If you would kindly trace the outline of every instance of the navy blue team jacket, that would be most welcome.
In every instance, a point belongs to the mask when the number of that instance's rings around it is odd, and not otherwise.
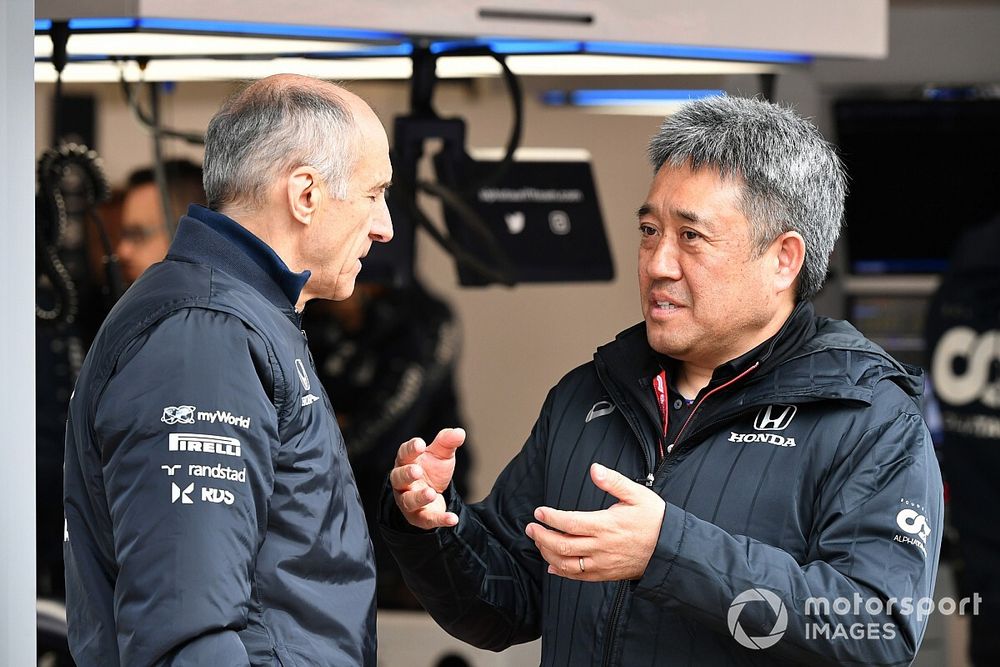
[[[375,660],[375,574],[370,540],[351,469],[329,399],[318,381],[294,305],[309,273],[293,274],[270,248],[226,216],[193,205],[181,223],[166,260],[148,270],[111,311],[86,359],[71,404],[67,428],[65,475],[67,603],[70,647],[80,666],[209,665],[373,665]]]

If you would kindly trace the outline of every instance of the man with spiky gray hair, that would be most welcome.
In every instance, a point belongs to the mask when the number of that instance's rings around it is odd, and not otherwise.
[[[786,108],[759,100],[720,96],[691,103],[666,120],[649,145],[655,180],[638,211],[639,289],[644,320],[597,349],[593,361],[570,372],[550,392],[528,440],[481,503],[465,504],[451,485],[455,449],[465,440],[461,429],[444,430],[428,445],[418,438],[401,444],[382,508],[381,529],[414,592],[445,630],[475,645],[496,650],[541,636],[543,665],[910,664],[922,638],[927,616],[913,613],[913,601],[932,595],[941,537],[942,491],[940,475],[919,407],[920,373],[897,362],[847,323],[816,316],[809,300],[820,288],[841,223],[846,181],[838,158],[813,125]]]
[[[301,324],[301,308],[311,299],[343,300],[352,294],[361,263],[373,243],[390,241],[393,231],[384,195],[392,174],[386,133],[366,102],[336,85],[302,76],[280,75],[254,82],[234,95],[209,122],[203,176],[208,207],[192,205],[181,220],[165,261],[148,268],[119,301],[103,325],[85,361],[71,403],[66,437],[65,490],[68,637],[73,656],[80,667],[118,665],[375,665],[375,570],[368,530],[340,430],[314,367]]]

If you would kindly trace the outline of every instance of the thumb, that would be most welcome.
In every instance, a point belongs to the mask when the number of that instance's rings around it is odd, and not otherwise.
[[[453,457],[457,449],[464,443],[466,435],[465,430],[461,428],[445,428],[440,431],[427,449],[429,453],[439,458],[445,459]]]
[[[592,463],[590,471],[593,482],[599,488],[615,497],[621,501],[631,504],[639,499],[639,495],[645,488],[615,470],[606,467],[598,463]]]

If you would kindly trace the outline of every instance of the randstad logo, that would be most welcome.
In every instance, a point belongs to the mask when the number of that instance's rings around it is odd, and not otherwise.
[[[779,597],[771,591],[763,588],[753,588],[743,592],[734,599],[730,606],[727,619],[730,632],[733,637],[740,645],[752,650],[766,649],[776,644],[782,637],[786,630],[788,622],[787,610]],[[739,622],[740,616],[744,608],[751,603],[766,603],[775,615],[775,622],[767,634],[760,636],[749,636]]]

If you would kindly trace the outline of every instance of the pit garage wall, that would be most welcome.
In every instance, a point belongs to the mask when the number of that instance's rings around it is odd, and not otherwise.
[[[4,297],[2,324],[0,328],[0,366],[5,374],[0,394],[0,422],[3,426],[0,438],[0,564],[0,665],[30,665],[35,663],[35,636],[34,439],[34,325],[33,302],[34,287],[33,160],[34,149],[31,139],[34,121],[33,110],[32,36],[33,8],[32,0],[6,0],[0,3],[0,83],[0,210],[4,241],[0,245],[0,280]]]

